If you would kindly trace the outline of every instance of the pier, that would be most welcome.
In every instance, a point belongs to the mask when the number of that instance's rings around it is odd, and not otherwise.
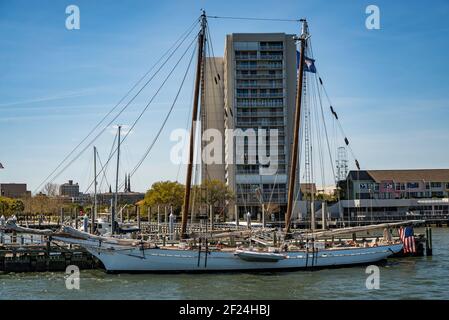
[[[68,266],[75,265],[81,270],[88,269],[95,269],[101,267],[101,263],[83,248],[75,246],[55,244],[51,239],[36,237],[34,239],[28,235],[19,235],[7,234],[2,236],[0,246],[0,272],[35,272],[58,271],[65,271]]]

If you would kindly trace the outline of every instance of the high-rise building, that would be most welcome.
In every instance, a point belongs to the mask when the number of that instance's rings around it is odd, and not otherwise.
[[[231,217],[236,207],[241,216],[249,211],[256,218],[262,211],[261,203],[271,203],[271,208],[283,214],[286,210],[290,152],[293,136],[293,125],[296,91],[296,50],[294,35],[282,33],[239,33],[227,35],[224,58],[210,58],[206,60],[204,104],[202,110],[202,128],[216,128],[224,134],[223,151],[224,165],[202,165],[202,179],[214,178],[223,179],[236,195],[235,205],[228,206],[228,211]],[[278,129],[278,140],[277,157],[273,156],[271,160],[276,162],[277,169],[275,173],[261,174],[260,169],[268,167],[261,159],[258,150],[261,139],[258,135],[261,129],[268,135],[270,129]],[[237,154],[238,142],[224,132],[234,132],[242,130],[244,146],[241,153]],[[273,142],[267,138],[266,155],[271,156],[270,144]],[[248,134],[253,129],[256,135],[255,140],[250,138]],[[297,175],[297,187],[299,182]]]

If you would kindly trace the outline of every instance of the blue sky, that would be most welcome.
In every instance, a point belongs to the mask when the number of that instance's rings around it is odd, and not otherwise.
[[[362,167],[366,169],[411,168],[449,168],[449,65],[447,58],[449,51],[449,2],[433,0],[432,5],[419,1],[233,1],[180,1],[130,1],[0,0],[0,161],[5,167],[0,173],[0,182],[26,182],[33,191],[64,157],[192,23],[200,13],[200,8],[205,8],[210,15],[276,18],[307,18],[310,25],[317,67]],[[155,147],[131,182],[136,190],[145,191],[155,180],[183,178],[183,174],[178,175],[178,166],[170,163],[169,152],[174,143],[169,140],[170,129],[185,128],[191,102],[192,76],[190,72],[174,112]],[[174,96],[187,63],[186,59],[133,131],[124,145],[121,177],[134,166],[157,131]],[[225,34],[235,32],[275,32],[298,33],[298,24],[283,22],[223,20],[209,19],[215,54],[222,55]],[[79,182],[83,192],[92,177],[92,152],[90,147],[73,165],[56,179],[56,184],[71,179]],[[130,125],[155,90],[154,84],[136,100],[117,122]],[[65,8],[71,4],[78,5],[81,12],[81,29],[69,31],[65,27]],[[380,7],[381,30],[365,29],[365,7],[371,3]],[[103,161],[108,155],[114,136],[110,127],[96,143]],[[113,181],[111,170],[108,180]]]

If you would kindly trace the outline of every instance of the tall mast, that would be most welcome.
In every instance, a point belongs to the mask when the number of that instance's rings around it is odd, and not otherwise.
[[[194,97],[193,105],[191,129],[190,132],[189,155],[187,167],[184,202],[182,216],[181,238],[186,238],[187,236],[186,232],[189,210],[190,201],[191,183],[193,163],[196,123],[198,116],[198,110],[200,87],[202,76],[202,68],[204,57],[205,32],[207,23],[204,9],[201,16],[201,29],[198,38],[198,50]]]
[[[302,30],[300,38],[299,36],[300,46],[300,58],[297,79],[298,77],[297,84],[296,100],[294,126],[294,136],[293,145],[291,151],[291,157],[289,178],[287,210],[285,220],[285,234],[289,234],[293,206],[296,177],[296,173],[298,158],[299,134],[301,112],[303,80],[306,43],[308,36],[308,28],[306,19],[301,19],[302,25]]]
[[[119,170],[120,153],[121,131],[121,127],[119,124],[118,129],[118,136],[117,157],[116,178],[116,185],[114,197],[114,206],[112,211],[111,226],[111,233],[114,234],[115,232],[115,215],[117,214],[118,200],[118,190]]]
[[[94,147],[94,209],[92,215],[92,221],[91,230],[93,234],[95,221],[97,214],[97,175],[96,162],[97,150],[95,146]]]

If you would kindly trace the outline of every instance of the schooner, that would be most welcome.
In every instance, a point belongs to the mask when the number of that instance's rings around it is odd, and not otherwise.
[[[256,238],[259,233],[268,232],[264,229],[258,230],[233,231],[218,233],[190,234],[187,223],[189,218],[193,161],[195,150],[195,123],[198,117],[199,102],[203,83],[206,39],[206,15],[203,10],[200,20],[194,89],[193,106],[190,141],[181,229],[181,239],[177,245],[159,245],[154,242],[98,236],[79,231],[67,226],[62,227],[59,232],[43,232],[54,240],[82,246],[102,262],[107,272],[183,272],[240,271],[293,270],[315,267],[329,267],[376,263],[402,250],[402,243],[389,238],[374,245],[362,247],[354,243],[338,246],[328,242],[318,242],[321,236],[329,239],[332,235],[332,231],[323,232],[313,235],[308,234],[310,241],[299,244],[295,236],[303,236],[305,232],[291,232],[290,228],[294,203],[295,172],[298,161],[299,138],[305,57],[305,51],[310,36],[306,19],[300,20],[302,25],[301,35],[297,38],[300,56],[297,71],[297,80],[296,105],[294,121],[294,137],[290,165],[288,196],[288,205],[285,220],[285,228],[283,237],[270,243],[264,243]],[[221,239],[229,239],[230,237],[244,239],[238,245],[220,246],[212,246],[209,242]],[[401,225],[402,223],[366,227],[371,229],[380,228],[389,228]],[[33,232],[28,229],[10,225],[9,227],[19,232]],[[263,249],[256,249],[251,246],[251,241],[265,244]]]

